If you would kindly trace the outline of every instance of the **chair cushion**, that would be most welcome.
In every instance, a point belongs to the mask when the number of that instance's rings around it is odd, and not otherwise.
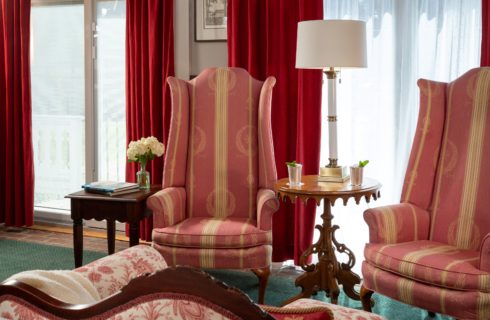
[[[172,226],[153,230],[153,241],[161,245],[180,247],[197,248],[243,248],[264,245],[270,245],[272,241],[271,231],[264,231],[257,228],[255,220],[250,220],[243,218],[223,218],[225,219],[213,218],[195,217],[186,219],[179,223]]]
[[[463,290],[470,291],[474,290],[490,292],[490,273],[478,269],[479,253],[471,250],[464,250],[442,243],[426,240],[393,244],[367,244],[364,252],[366,260],[371,264],[387,271],[418,281],[450,289]]]

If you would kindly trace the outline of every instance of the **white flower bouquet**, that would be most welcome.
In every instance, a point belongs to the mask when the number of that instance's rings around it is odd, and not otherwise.
[[[163,143],[159,142],[157,138],[151,136],[146,138],[142,138],[136,141],[131,141],[128,147],[127,152],[127,157],[129,162],[138,162],[140,165],[140,171],[137,172],[137,182],[141,189],[150,189],[150,176],[149,172],[145,170],[146,165],[149,160],[153,160],[155,156],[159,157],[162,156],[165,150]]]
[[[151,136],[146,138],[142,138],[136,141],[131,141],[128,147],[127,152],[128,162],[139,162],[143,168],[149,160],[153,160],[155,156],[159,157],[163,155],[165,148],[163,143],[159,142],[157,138]]]

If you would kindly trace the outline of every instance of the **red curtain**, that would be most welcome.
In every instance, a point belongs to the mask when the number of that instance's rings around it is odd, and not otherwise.
[[[294,160],[303,163],[304,174],[317,174],[319,165],[321,122],[321,97],[322,73],[318,70],[299,70],[295,68],[295,60],[297,29],[298,21],[323,19],[323,0],[292,0],[288,1],[276,0],[228,0],[228,59],[230,66],[246,68],[255,78],[263,80],[268,76],[275,76],[277,80],[272,99],[272,123],[276,164],[279,178],[288,177],[285,162]],[[300,255],[312,242],[316,205],[311,200],[306,207],[302,204],[293,205],[289,203],[282,203],[279,211],[274,214],[273,227],[273,261],[282,261],[294,258],[297,264]]]
[[[482,32],[481,55],[481,66],[490,66],[490,9],[489,0],[482,0]]]
[[[169,89],[166,83],[166,77],[174,75],[174,49],[173,26],[173,0],[127,0],[126,25],[126,98],[127,144],[131,141],[140,139],[141,137],[154,136],[160,141],[166,143],[168,133],[170,116],[170,100]],[[152,184],[162,184],[163,156],[149,162],[146,169],[150,172]],[[151,240],[152,220],[149,218],[141,223],[141,238],[145,240]],[[136,181],[137,164],[128,163],[126,167],[126,181]]]
[[[0,157],[0,223],[4,223],[8,226],[29,226],[33,224],[34,195],[34,174],[31,121],[31,101],[30,78],[29,46],[30,28],[30,0],[0,0],[0,143],[2,150]]]

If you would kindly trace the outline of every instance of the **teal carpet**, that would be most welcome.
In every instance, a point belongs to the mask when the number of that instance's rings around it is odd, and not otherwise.
[[[374,294],[375,305],[373,309],[374,313],[383,315],[389,320],[423,320],[427,318],[427,311],[407,305],[378,294]],[[248,272],[227,270],[206,270],[206,271],[229,285],[236,287],[247,293],[254,301],[257,301],[258,291],[258,283],[257,278],[252,272]],[[266,292],[265,303],[269,305],[279,305],[284,301],[300,292],[300,288],[294,286],[294,279],[280,275],[271,275],[269,281]],[[339,305],[347,306],[353,308],[362,309],[360,301],[356,301],[349,298],[341,291],[338,301]],[[321,292],[311,298],[319,300],[329,301],[324,292]],[[445,316],[437,315],[432,319],[443,320],[449,320],[454,318]]]
[[[14,274],[23,271],[35,269],[51,270],[56,269],[74,269],[74,258],[73,249],[64,247],[54,246],[10,240],[0,239],[0,282]],[[85,264],[107,255],[100,252],[84,251],[83,262]]]
[[[36,269],[74,269],[73,249],[69,248],[9,240],[0,240],[0,281],[4,280],[11,275],[21,271]],[[376,302],[372,312],[385,316],[389,320],[424,320],[428,316],[426,311],[403,304],[380,295],[374,294],[373,298]],[[237,287],[246,293],[256,302],[258,291],[258,281],[256,276],[251,272],[224,270],[205,270],[215,277],[231,286]],[[271,275],[267,288],[266,297],[266,304],[277,306],[290,297],[299,293],[300,289],[294,286],[294,279],[279,272],[279,274]],[[341,292],[338,303],[344,306],[361,309],[361,303],[350,299]],[[88,251],[84,251],[84,264],[105,256],[105,253]],[[329,301],[322,292],[311,298],[320,300]],[[440,320],[448,320],[453,318],[437,315],[435,319]]]

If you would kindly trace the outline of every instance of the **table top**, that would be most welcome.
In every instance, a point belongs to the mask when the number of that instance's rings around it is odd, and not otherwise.
[[[84,189],[80,191],[66,195],[65,198],[84,200],[101,201],[126,202],[139,202],[143,201],[150,196],[162,189],[162,185],[152,185],[150,189],[146,190],[142,190],[135,192],[118,195],[111,196],[102,194],[86,192]]]
[[[343,199],[344,205],[346,205],[349,198],[353,197],[358,205],[361,198],[364,197],[368,203],[372,197],[376,200],[381,195],[379,191],[382,185],[376,180],[369,178],[364,178],[362,186],[352,186],[349,181],[341,183],[333,182],[326,182],[318,181],[318,175],[308,175],[306,176],[302,176],[302,181],[303,185],[299,186],[289,187],[289,178],[284,178],[278,181],[275,186],[275,190],[279,197],[283,199],[288,197],[294,202],[297,197],[305,201],[313,197],[319,204],[322,199],[326,199],[333,203],[339,198]]]

